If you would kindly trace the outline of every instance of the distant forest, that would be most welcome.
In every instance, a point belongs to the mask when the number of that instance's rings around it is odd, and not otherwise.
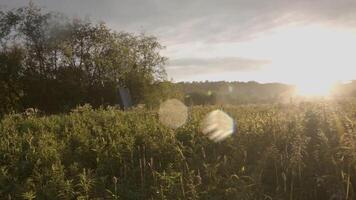
[[[223,81],[217,82],[212,82],[207,81],[203,82],[180,82],[176,84],[180,91],[184,93],[185,102],[189,105],[203,105],[226,104],[237,105],[241,104],[268,103],[287,103],[300,100],[300,98],[295,94],[296,86],[279,83],[268,83],[264,84],[253,81],[247,82],[227,82]],[[344,84],[341,83],[335,86],[332,91],[332,96],[341,98],[348,97],[356,97],[356,81],[352,81]]]

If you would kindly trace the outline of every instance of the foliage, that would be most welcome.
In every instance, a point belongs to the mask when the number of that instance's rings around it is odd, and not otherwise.
[[[157,90],[159,83],[166,80],[166,75],[163,66],[167,59],[159,54],[163,47],[155,37],[142,34],[138,35],[124,32],[115,32],[103,23],[96,24],[78,19],[70,20],[58,13],[46,12],[30,3],[30,6],[4,12],[0,12],[0,81],[1,85],[0,92],[2,106],[0,113],[8,113],[13,110],[18,111],[24,108],[36,108],[48,113],[55,113],[69,111],[79,105],[88,103],[95,107],[118,104],[119,98],[117,91],[119,87],[126,87],[130,89],[135,104],[142,103],[147,103],[147,96]]]
[[[23,85],[21,85],[20,77],[23,72],[20,61],[22,60],[23,53],[20,49],[14,48],[12,50],[6,53],[0,51],[0,95],[0,113],[8,113],[15,110],[19,110],[21,107],[21,103],[20,101],[23,95],[23,90],[22,92]]]
[[[0,199],[156,199],[300,199],[356,199],[356,103],[351,100],[341,102],[322,102],[279,105],[254,105],[221,107],[237,121],[237,133],[223,142],[217,143],[211,142],[200,133],[199,125],[203,117],[216,106],[192,107],[189,120],[184,126],[175,130],[168,129],[159,123],[156,111],[139,108],[124,112],[110,107],[106,109],[93,109],[89,106],[78,107],[69,114],[42,116],[36,112],[6,115],[0,122]]]

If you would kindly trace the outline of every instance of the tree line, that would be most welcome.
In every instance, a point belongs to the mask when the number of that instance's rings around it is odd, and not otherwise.
[[[296,93],[296,86],[279,83],[259,83],[254,81],[244,82],[233,81],[233,82],[222,81],[216,82],[204,81],[206,82],[180,82],[175,85],[185,96],[185,103],[188,105],[217,105],[215,104],[223,105],[228,104],[232,105],[251,104],[280,103],[290,103],[302,100],[303,98]],[[331,90],[331,96],[337,98],[348,98],[356,97],[356,81],[351,81],[347,83],[337,83]]]
[[[160,51],[164,48],[155,37],[146,35],[112,31],[105,23],[93,23],[87,20],[71,19],[60,13],[48,12],[30,3],[29,6],[7,11],[0,11],[0,113],[4,113],[20,111],[26,108],[36,108],[47,113],[65,112],[79,105],[87,103],[94,107],[117,104],[120,100],[117,91],[119,87],[129,88],[134,104],[145,103],[152,105],[158,104],[157,94],[164,95],[171,84],[166,79],[166,74],[164,68],[167,58],[160,55]]]

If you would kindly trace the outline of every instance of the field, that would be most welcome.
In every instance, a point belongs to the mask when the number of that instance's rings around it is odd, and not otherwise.
[[[0,199],[150,199],[154,200],[173,199],[290,199],[299,200],[318,199],[322,200],[333,199],[356,199],[356,101],[343,101],[341,102],[314,102],[282,105],[249,105],[219,107],[237,121],[237,132],[225,141],[214,143],[207,139],[200,131],[200,123],[205,114],[218,107],[190,107],[189,120],[183,127],[173,130],[160,124],[156,111],[139,108],[124,112],[114,108],[99,109],[95,110],[88,106],[79,107],[68,114],[45,116],[31,112],[7,115],[0,122]]]

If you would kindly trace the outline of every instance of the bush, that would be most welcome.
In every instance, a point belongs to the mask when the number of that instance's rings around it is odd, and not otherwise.
[[[190,119],[184,126],[173,131],[161,125],[158,120],[157,112],[140,108],[125,112],[112,108],[94,110],[89,106],[79,107],[68,114],[47,116],[42,116],[37,112],[7,115],[0,122],[0,199],[13,199],[301,199],[354,199],[356,188],[356,149],[355,118],[356,104],[305,103],[298,105],[269,105],[228,107],[222,108],[237,121],[237,133],[225,141],[218,143],[212,143],[199,132],[199,123],[205,114],[215,107],[193,107],[190,114]]]

